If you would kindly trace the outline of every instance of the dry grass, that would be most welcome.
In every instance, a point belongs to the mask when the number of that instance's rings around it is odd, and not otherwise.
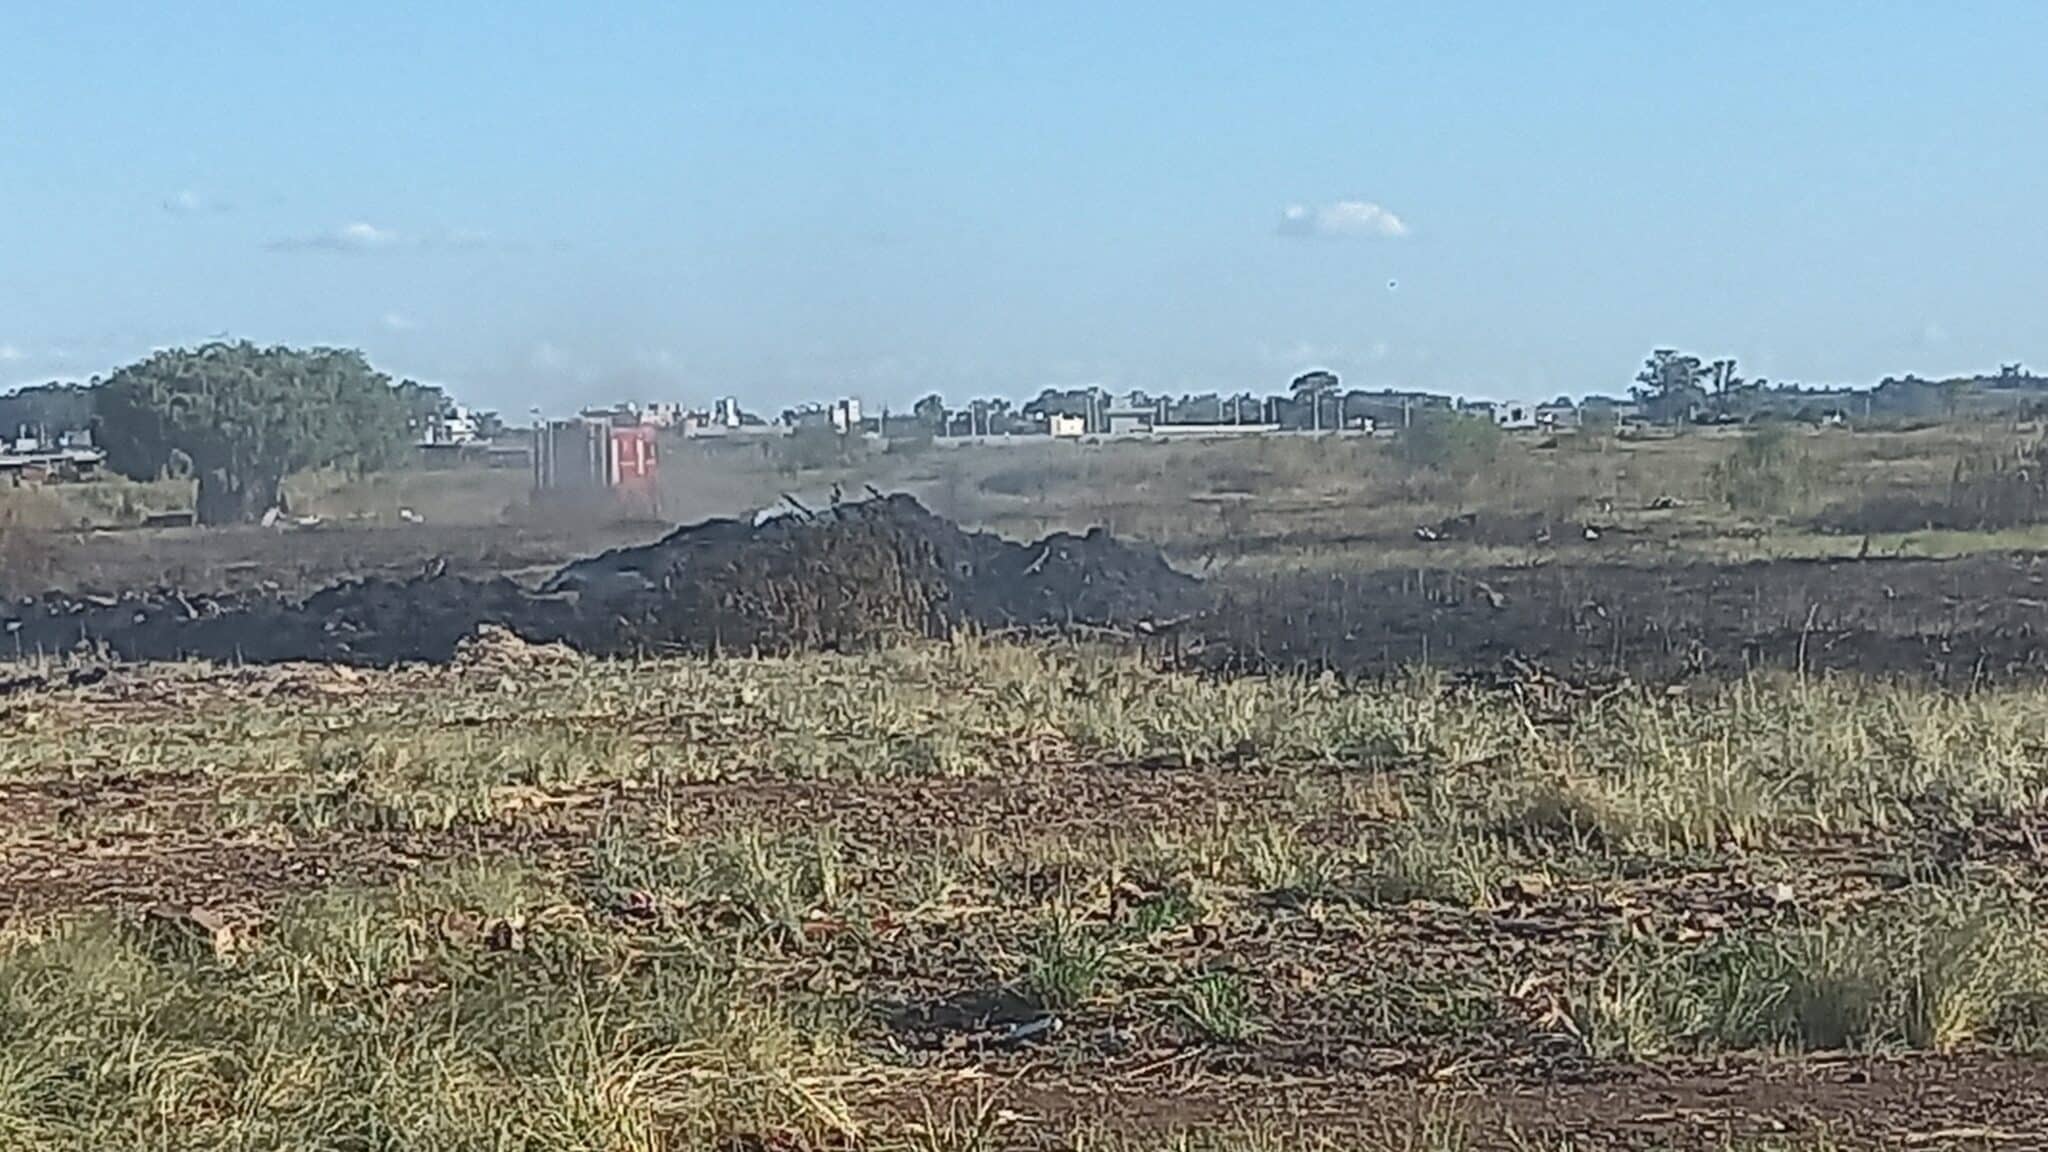
[[[1170,1061],[1208,1108],[1261,1099],[1307,1065],[1342,1078],[1334,1052],[1379,1052],[1424,1078],[1530,1061],[1815,1050],[2037,1050],[2046,1039],[2037,857],[2000,847],[2048,812],[2048,686],[1959,693],[1873,682],[1759,677],[1678,696],[1624,692],[1559,715],[1424,676],[1389,684],[1176,675],[1104,649],[965,641],[832,658],[546,664],[354,674],[329,669],[124,671],[93,687],[20,690],[0,702],[0,798],[17,816],[0,835],[0,882],[14,912],[0,943],[0,1145],[44,1148],[690,1148],[738,1137],[780,1147],[1002,1147],[1026,1137],[1009,1096]],[[900,1012],[994,989],[1065,1024],[1037,1048],[986,1047],[979,1032],[901,1026]],[[1352,1133],[1356,1147],[1499,1147],[1498,1132],[1407,1113],[1396,1134]],[[1057,1124],[1078,1147],[1175,1147],[1173,1132],[1094,1131],[1085,1116]],[[139,911],[153,899],[218,909],[228,927],[191,933]],[[212,853],[243,843],[323,869],[241,873]],[[1328,1135],[1249,1119],[1241,1138],[1302,1146]],[[996,1075],[988,1107],[954,1105],[969,1075]]]

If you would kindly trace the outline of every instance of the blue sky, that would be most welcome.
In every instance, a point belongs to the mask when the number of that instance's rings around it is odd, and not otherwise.
[[[361,346],[386,370],[447,382],[467,399],[513,411],[628,396],[693,400],[737,392],[763,406],[851,392],[873,405],[1091,383],[1179,391],[1279,388],[1305,367],[1331,366],[1351,382],[1524,398],[1622,388],[1652,345],[1739,356],[1749,373],[1827,383],[2048,360],[2048,71],[2048,6],[2037,3],[1199,3],[523,4],[53,4],[0,0],[0,385],[102,372],[160,345],[234,336]]]

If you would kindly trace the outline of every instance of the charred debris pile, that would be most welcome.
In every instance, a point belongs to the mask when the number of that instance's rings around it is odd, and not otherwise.
[[[1157,551],[1125,544],[1101,532],[1055,534],[1028,544],[963,529],[902,494],[811,512],[796,511],[762,521],[712,520],[680,528],[657,542],[575,561],[535,589],[504,578],[477,581],[431,570],[413,579],[347,580],[297,600],[257,593],[201,597],[166,589],[112,598],[54,594],[0,606],[3,655],[94,651],[123,660],[205,659],[262,662],[309,660],[369,664],[446,660],[481,627],[492,624],[534,643],[560,643],[598,655],[673,652],[769,652],[857,648],[899,637],[948,635],[957,628],[1053,628],[1085,626],[1140,630],[1196,612],[1207,600],[1202,584],[1170,567]]]

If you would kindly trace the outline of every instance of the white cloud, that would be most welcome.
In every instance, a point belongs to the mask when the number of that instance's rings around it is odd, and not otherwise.
[[[1945,344],[1949,339],[1949,333],[1939,322],[1929,322],[1924,328],[1922,334],[1922,341],[1929,345],[1936,345]]]
[[[386,329],[396,332],[414,331],[418,325],[409,318],[398,312],[392,311],[384,314],[380,321]]]
[[[173,215],[192,216],[223,214],[233,210],[233,204],[196,189],[187,188],[161,202],[163,210]]]
[[[11,344],[0,344],[0,363],[8,363],[17,362],[27,359],[27,354],[18,346]]]
[[[265,246],[274,251],[307,251],[349,253],[366,252],[391,248],[402,242],[403,238],[398,232],[366,222],[357,221],[327,231],[301,236],[282,238],[268,242]]]
[[[412,232],[402,231],[365,221],[354,221],[332,229],[309,234],[272,239],[263,246],[273,251],[301,251],[343,253],[358,253],[398,249],[471,251],[500,245],[490,233],[475,228],[451,228]]]
[[[346,245],[357,247],[385,247],[396,241],[397,237],[396,233],[368,223],[358,222],[343,226],[336,234],[337,238]]]
[[[1382,238],[1400,238],[1409,234],[1409,227],[1398,215],[1376,203],[1362,200],[1340,200],[1321,205],[1289,204],[1283,210],[1279,228],[1281,234],[1299,236],[1360,236]]]

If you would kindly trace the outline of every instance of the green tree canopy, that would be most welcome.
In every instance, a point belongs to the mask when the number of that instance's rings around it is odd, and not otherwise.
[[[342,466],[365,470],[392,463],[407,443],[408,403],[357,351],[331,348],[298,349],[241,342],[162,351],[114,373],[101,387],[98,408],[99,436],[110,466],[134,478],[162,475],[177,453],[187,457],[198,480],[197,519],[214,524],[252,520],[278,503],[282,479],[303,469]]]
[[[936,433],[944,431],[946,411],[943,399],[935,392],[920,399],[913,405],[913,416]]]

